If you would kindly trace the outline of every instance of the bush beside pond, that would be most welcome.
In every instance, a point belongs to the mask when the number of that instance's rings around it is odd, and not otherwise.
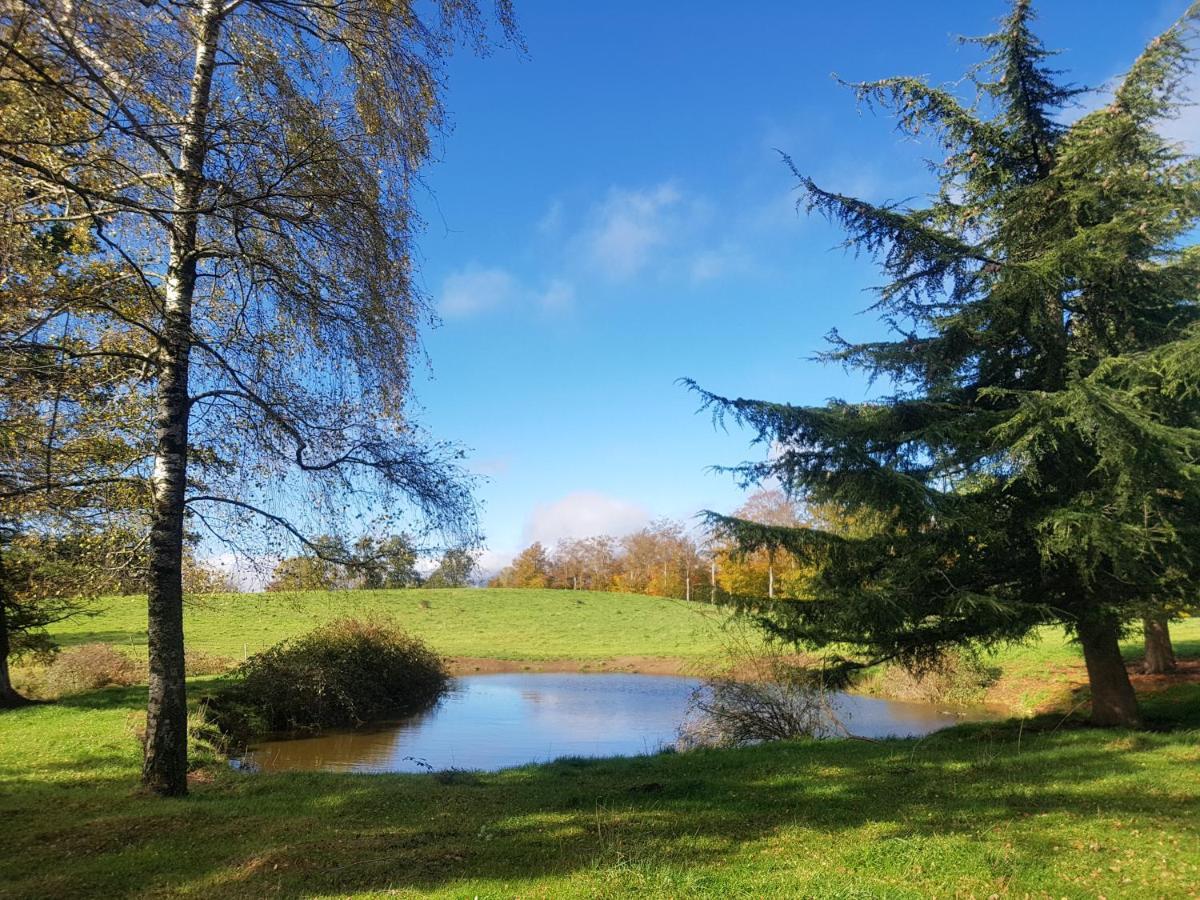
[[[234,671],[232,686],[210,701],[210,711],[226,732],[243,739],[260,732],[293,732],[357,726],[365,723],[403,716],[430,707],[449,686],[450,676],[441,658],[421,640],[408,634],[391,620],[342,618],[331,622],[299,638],[285,641],[250,657]]]
[[[1000,670],[997,666],[989,665],[976,654],[966,651],[955,651],[948,653],[935,664],[922,671],[913,671],[897,664],[884,666],[865,680],[859,687],[867,692],[892,699],[924,703],[944,703],[970,705],[985,700],[987,690],[999,678]]]
[[[56,653],[44,673],[44,688],[53,697],[76,694],[111,686],[129,686],[145,680],[145,666],[109,644],[99,643],[88,643]]]

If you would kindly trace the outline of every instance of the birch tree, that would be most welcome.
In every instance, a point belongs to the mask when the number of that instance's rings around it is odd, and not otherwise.
[[[419,226],[412,193],[443,121],[443,61],[464,40],[479,51],[516,37],[509,3],[499,0],[493,25],[471,0],[441,0],[421,5],[381,0],[6,0],[0,6],[0,73],[78,114],[79,127],[56,140],[62,158],[46,161],[44,142],[0,134],[0,162],[21,178],[45,210],[36,225],[87,221],[107,259],[134,274],[124,297],[107,312],[145,340],[141,376],[153,408],[145,473],[150,489],[148,606],[149,686],[143,782],[167,796],[186,793],[186,692],[184,680],[181,563],[186,523],[244,544],[251,522],[304,545],[319,523],[383,511],[460,539],[475,528],[469,490],[453,447],[432,441],[414,425],[406,407],[411,365],[426,304],[414,284],[411,241]]]

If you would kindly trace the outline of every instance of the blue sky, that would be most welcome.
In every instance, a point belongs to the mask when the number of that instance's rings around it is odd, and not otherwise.
[[[831,72],[853,81],[916,73],[937,81],[957,80],[977,56],[953,36],[986,33],[1007,7],[1001,2],[729,3],[524,0],[517,5],[529,52],[501,51],[481,60],[464,53],[449,66],[446,101],[453,121],[421,203],[428,225],[419,242],[421,279],[443,322],[424,336],[430,364],[415,384],[421,420],[437,437],[458,441],[470,450],[470,467],[486,479],[479,488],[490,568],[530,540],[632,530],[652,516],[689,517],[702,508],[733,509],[744,496],[729,479],[706,468],[755,456],[747,432],[718,432],[676,380],[686,375],[721,393],[814,404],[832,396],[861,400],[869,390],[860,378],[808,360],[831,327],[856,338],[878,335],[881,327],[864,310],[876,277],[870,263],[835,248],[842,236],[822,220],[796,214],[793,180],[777,156],[780,149],[824,186],[875,200],[907,198],[927,188],[923,148],[899,136],[886,118],[859,111]],[[1041,0],[1040,29],[1076,82],[1098,87],[1122,72],[1144,44],[1183,11],[1184,1]],[[1194,127],[1188,116],[1176,125],[1183,137]]]

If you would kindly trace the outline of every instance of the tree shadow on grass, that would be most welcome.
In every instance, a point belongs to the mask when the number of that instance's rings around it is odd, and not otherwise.
[[[1177,657],[1191,659],[1200,659],[1200,638],[1183,638],[1185,639],[1174,638],[1172,642]]]
[[[8,816],[21,843],[3,864],[29,893],[120,894],[135,888],[152,893],[180,890],[219,896],[303,895],[412,889],[448,889],[479,879],[506,885],[502,893],[520,893],[518,885],[540,877],[565,877],[616,864],[694,871],[785,829],[843,854],[846,865],[875,865],[868,857],[887,849],[922,854],[927,840],[956,838],[986,866],[998,865],[973,847],[980,836],[1009,827],[1005,838],[1022,864],[1051,866],[1058,849],[1042,831],[1019,824],[1035,816],[1062,814],[1130,819],[1172,814],[1186,822],[1196,811],[1164,805],[1138,754],[1160,752],[1172,739],[1166,735],[1093,732],[1050,717],[1034,723],[969,726],[918,741],[777,743],[749,749],[607,760],[574,759],[442,783],[431,777],[307,774],[241,775],[220,772],[185,800],[165,801],[137,795],[126,780],[98,779],[87,783],[93,805],[77,804],[65,820],[45,808],[47,783],[31,784]],[[1194,690],[1182,703],[1200,707]]]
[[[107,643],[119,648],[124,647],[131,647],[144,651],[147,645],[147,634],[145,629],[130,629],[124,630],[111,629],[91,631],[77,631],[58,633],[54,635],[54,641],[62,647],[67,648],[92,643]]]

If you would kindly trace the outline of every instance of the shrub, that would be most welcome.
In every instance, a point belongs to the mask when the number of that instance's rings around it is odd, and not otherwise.
[[[111,645],[102,643],[89,643],[65,650],[56,655],[47,670],[45,678],[46,689],[56,695],[68,695],[111,686],[128,686],[145,680],[145,668]]]
[[[249,658],[234,671],[235,685],[209,707],[226,731],[243,737],[247,731],[303,731],[350,726],[408,714],[430,707],[449,685],[449,675],[441,659],[426,645],[387,619],[361,620],[343,617],[296,639],[285,641]]]
[[[235,661],[229,658],[208,653],[199,649],[187,648],[185,652],[185,667],[186,675],[190,677],[199,676],[221,675],[231,671],[236,665]]]
[[[895,699],[931,703],[970,704],[982,702],[987,690],[998,678],[999,668],[985,664],[978,655],[967,651],[950,652],[923,670],[915,671],[899,665],[888,665],[864,686],[871,692]]]
[[[686,750],[701,747],[733,747],[791,738],[828,736],[844,729],[834,712],[820,672],[799,663],[777,643],[748,651],[745,647],[727,648],[729,663],[726,673],[708,678],[692,695],[687,716],[679,732],[678,749]]]

